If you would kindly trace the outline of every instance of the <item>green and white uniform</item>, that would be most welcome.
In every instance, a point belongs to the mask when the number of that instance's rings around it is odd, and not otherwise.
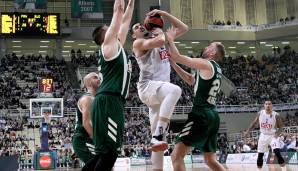
[[[75,131],[72,141],[73,148],[78,157],[85,163],[89,160],[93,158],[95,155],[95,148],[93,144],[93,142],[89,135],[83,126],[83,117],[79,104],[77,104],[76,119]],[[81,97],[85,96],[89,96],[93,98],[91,94],[90,93],[86,93]]]
[[[97,154],[102,154],[106,153],[110,150],[117,152],[122,145],[123,140],[124,122],[124,107],[125,99],[128,95],[129,86],[131,73],[131,63],[124,51],[123,47],[119,44],[119,48],[118,52],[115,57],[108,60],[106,60],[103,54],[103,48],[100,53],[99,60],[99,71],[102,75],[102,82],[100,86],[97,91],[96,97],[95,97],[92,109],[93,139],[95,146],[95,150]]]
[[[188,118],[182,131],[178,134],[177,138],[177,142],[182,142],[186,145],[195,147],[199,148],[204,152],[215,152],[217,147],[217,134],[219,129],[220,119],[217,112],[215,108],[217,96],[220,90],[222,73],[219,65],[214,61],[209,61],[212,66],[214,75],[208,80],[203,78],[198,71],[196,75],[195,94],[192,111],[188,114]]]

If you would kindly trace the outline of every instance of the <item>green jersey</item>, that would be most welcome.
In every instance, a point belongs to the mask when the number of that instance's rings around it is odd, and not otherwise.
[[[195,87],[194,89],[195,95],[193,104],[199,107],[215,107],[216,101],[217,96],[220,90],[222,73],[220,66],[214,61],[208,61],[211,63],[213,70],[213,74],[212,78],[207,80],[202,78],[199,73],[197,70]]]
[[[125,98],[128,96],[129,86],[130,82],[131,70],[132,70],[130,61],[126,55],[124,50],[120,43],[119,44],[119,48],[118,52],[115,56],[108,60],[104,59],[104,53],[101,53],[103,49],[101,50],[99,58],[99,65],[98,69],[99,71],[102,75],[102,79],[103,79],[101,84],[97,91],[98,94],[103,93],[113,93],[118,94]]]
[[[85,136],[89,137],[89,135],[85,129],[83,125],[83,117],[79,104],[79,103],[78,101],[76,112],[76,118],[75,133],[80,133],[78,134],[87,135]],[[89,96],[91,97],[93,96],[89,93],[86,93],[81,96],[81,97],[85,96]]]

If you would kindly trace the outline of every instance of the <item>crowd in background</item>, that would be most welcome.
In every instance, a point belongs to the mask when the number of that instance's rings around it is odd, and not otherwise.
[[[271,56],[264,55],[259,61],[253,56],[239,56],[235,58],[229,57],[225,58],[220,64],[222,66],[223,74],[231,80],[237,87],[237,92],[228,97],[221,94],[218,100],[218,104],[227,105],[262,104],[266,98],[270,98],[273,103],[287,103],[298,102],[298,54],[290,48],[285,48],[283,52],[280,50]],[[54,82],[53,97],[64,97],[65,107],[71,108],[76,106],[76,93],[72,88],[67,78],[65,71],[67,67],[64,60],[53,57],[37,55],[30,55],[18,57],[14,54],[8,54],[0,60],[0,95],[1,99],[6,99],[0,101],[0,109],[15,109],[19,108],[24,109],[28,108],[21,99],[36,98],[38,93],[38,87],[37,80],[40,78],[53,78]],[[137,156],[142,156],[147,157],[151,155],[148,146],[151,135],[147,111],[137,112],[128,110],[125,115],[125,125],[124,148],[121,155],[130,157]],[[10,133],[24,130],[24,125],[28,129],[39,128],[39,122],[28,121],[26,118],[13,118],[5,116],[0,119],[0,156],[16,154],[22,154],[23,159],[33,155],[28,143],[32,138],[24,135]],[[67,165],[72,157],[71,140],[73,133],[75,118],[73,117],[67,118],[52,120],[49,132],[49,144],[51,149],[56,149],[58,154],[63,157],[59,158],[61,166]],[[255,152],[257,145],[257,139],[253,138],[241,139],[234,142],[228,142],[226,135],[219,135],[218,144],[220,151],[224,153]],[[133,68],[130,89],[130,95],[127,101],[127,106],[134,106],[138,107],[144,105],[138,97],[136,84],[138,80],[139,70],[137,63],[133,56],[130,56]],[[178,105],[190,106],[193,95],[193,87],[189,86],[184,82],[172,70],[171,77],[171,81],[175,84],[179,85],[183,90],[182,95],[178,102]],[[71,63],[76,67],[88,67],[97,65],[97,58],[96,54],[87,57],[79,51],[71,51]],[[283,150],[292,151],[297,151],[297,135],[291,134],[285,134],[279,138],[284,143]],[[288,126],[297,126],[298,116],[287,115],[284,123]],[[168,137],[168,143],[173,144],[175,139],[175,135],[171,130]],[[166,153],[170,154],[172,150],[172,145]],[[194,71],[185,68],[190,72],[194,73]],[[199,152],[196,148],[193,153]],[[22,149],[22,151],[15,150]]]

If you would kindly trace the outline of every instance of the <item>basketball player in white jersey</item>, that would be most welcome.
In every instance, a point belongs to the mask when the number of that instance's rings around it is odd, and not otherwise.
[[[162,29],[156,28],[152,31],[153,37],[149,38],[145,38],[146,31],[144,26],[139,23],[135,23],[132,28],[132,37],[135,39],[133,43],[133,50],[140,69],[139,83],[137,84],[139,97],[143,103],[147,105],[149,109],[149,116],[152,136],[151,143],[151,147],[152,153],[151,157],[153,168],[155,171],[163,169],[163,151],[167,149],[169,145],[165,141],[165,135],[169,126],[170,119],[174,110],[174,108],[181,95],[181,88],[174,84],[170,83],[170,69],[169,54],[165,46],[166,39]],[[154,10],[146,14],[152,16],[158,14],[171,23],[176,30],[176,38],[188,31],[188,26],[186,25],[175,17],[164,11],[160,10]]]
[[[280,115],[276,112],[272,110],[272,103],[270,100],[266,100],[264,106],[265,109],[258,112],[256,117],[244,134],[246,136],[252,128],[254,128],[257,122],[258,123],[259,121],[260,130],[260,134],[258,142],[258,150],[257,148],[258,153],[257,166],[260,170],[262,168],[263,164],[263,159],[264,153],[268,151],[268,146],[270,145],[277,158],[282,170],[286,169],[285,165],[285,161],[281,155],[280,150],[281,147],[279,147],[278,137],[281,133],[283,124]]]

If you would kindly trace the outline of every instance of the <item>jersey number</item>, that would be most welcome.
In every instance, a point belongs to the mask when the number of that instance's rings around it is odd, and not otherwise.
[[[208,102],[209,103],[215,105],[216,101],[216,97],[219,92],[220,88],[220,81],[219,79],[216,79],[212,82],[212,86],[209,92],[209,96],[207,100]]]

